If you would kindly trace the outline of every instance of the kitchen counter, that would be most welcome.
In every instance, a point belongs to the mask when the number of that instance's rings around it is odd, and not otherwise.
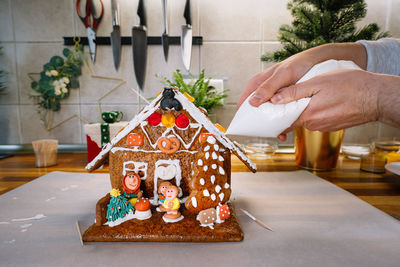
[[[311,172],[314,174],[340,187],[397,219],[400,220],[400,177],[388,172],[381,174],[376,174],[360,171],[359,166],[361,162],[345,158],[341,156],[336,169],[331,171],[323,172]],[[86,172],[84,168],[87,162],[87,155],[83,153],[81,154],[70,154],[59,154],[58,165],[46,168],[36,168],[34,154],[18,155],[8,158],[0,160],[0,194],[3,194],[11,190],[35,179],[50,172],[56,171],[77,172]],[[257,165],[259,172],[280,171],[292,171],[301,169],[295,165],[295,158],[293,154],[276,154],[273,159],[265,160],[253,160]],[[245,172],[249,170],[234,155],[232,158],[232,172]],[[108,172],[108,167],[96,171],[96,173],[104,173]]]

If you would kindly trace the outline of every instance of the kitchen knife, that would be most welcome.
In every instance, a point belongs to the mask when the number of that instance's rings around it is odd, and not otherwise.
[[[120,25],[119,11],[119,7],[118,0],[111,0],[112,14],[112,22],[113,30],[111,33],[111,41],[113,57],[115,69],[118,70],[120,62],[121,46]]]
[[[141,91],[143,91],[146,71],[147,51],[147,39],[146,16],[145,11],[144,0],[139,0],[138,8],[137,13],[140,19],[140,24],[132,28],[132,42],[133,60],[134,70],[138,86]]]
[[[168,37],[168,28],[167,9],[167,0],[162,0],[163,11],[164,23],[164,31],[162,35],[162,43],[164,55],[165,61],[169,60],[168,59],[169,42]]]
[[[190,4],[190,0],[186,0],[186,2],[184,12],[184,17],[186,21],[186,25],[182,25],[181,42],[181,50],[183,63],[187,71],[189,72],[191,60],[192,44],[192,24],[191,17]]]

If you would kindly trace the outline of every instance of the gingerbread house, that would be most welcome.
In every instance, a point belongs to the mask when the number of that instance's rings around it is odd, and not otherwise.
[[[208,119],[207,112],[193,104],[193,98],[172,88],[166,88],[162,92],[119,132],[86,167],[87,171],[92,171],[102,166],[107,158],[109,158],[109,169],[112,188],[123,189],[122,180],[127,172],[135,172],[140,176],[143,195],[148,198],[153,205],[157,205],[158,201],[157,187],[162,181],[168,181],[175,185],[179,188],[179,198],[187,211],[197,214],[204,209],[216,207],[227,202],[231,194],[231,153],[235,154],[252,172],[256,172],[256,166],[224,133],[222,128],[214,124]],[[97,220],[102,219],[97,215]]]

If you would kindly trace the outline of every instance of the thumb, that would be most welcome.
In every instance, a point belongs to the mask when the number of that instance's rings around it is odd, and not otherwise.
[[[306,97],[310,97],[317,93],[318,91],[315,86],[313,82],[311,82],[306,81],[301,83],[297,84],[284,88],[283,88],[271,98],[271,103],[276,104],[284,104],[298,100]]]

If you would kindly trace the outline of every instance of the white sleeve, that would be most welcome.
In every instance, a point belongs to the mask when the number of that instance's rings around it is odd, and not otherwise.
[[[377,73],[381,73],[395,75],[400,75],[400,39],[390,38],[386,38],[375,41],[371,41],[361,40],[356,42],[362,44],[366,48],[367,54],[367,71]]]

